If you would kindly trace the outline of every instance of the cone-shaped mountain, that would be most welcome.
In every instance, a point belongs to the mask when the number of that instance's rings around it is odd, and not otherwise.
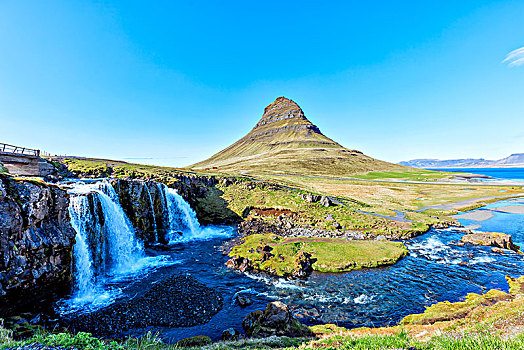
[[[230,146],[204,161],[195,164],[190,167],[195,169],[216,168],[220,172],[253,173],[275,173],[305,175],[344,175],[360,173],[371,171],[397,169],[402,166],[377,160],[365,155],[361,151],[347,149],[321,133],[320,129],[306,118],[301,108],[293,100],[283,97],[278,97],[274,102],[267,106],[261,119],[248,134]]]

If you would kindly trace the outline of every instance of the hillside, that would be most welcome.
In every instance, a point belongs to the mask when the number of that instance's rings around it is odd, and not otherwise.
[[[504,158],[497,160],[489,160],[482,158],[475,159],[471,158],[465,159],[453,159],[449,160],[429,159],[415,159],[401,162],[398,164],[418,168],[456,168],[479,167],[485,167],[489,168],[494,167],[524,167],[524,153],[516,153]]]
[[[221,172],[264,174],[291,174],[302,175],[339,176],[376,171],[399,169],[404,167],[378,160],[365,155],[359,151],[346,148],[321,133],[320,129],[306,118],[301,108],[293,100],[283,97],[278,97],[274,102],[267,106],[261,119],[248,134],[230,146],[214,155],[208,159],[190,166],[194,169],[215,169]]]

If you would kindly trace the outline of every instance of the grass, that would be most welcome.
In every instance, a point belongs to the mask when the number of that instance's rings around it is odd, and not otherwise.
[[[280,276],[292,275],[293,271],[297,269],[297,259],[304,252],[311,254],[312,259],[316,260],[312,266],[314,271],[323,272],[345,272],[366,267],[376,267],[392,264],[408,254],[406,247],[401,242],[381,241],[350,241],[342,239],[286,238],[275,235],[254,234],[246,237],[241,245],[235,246],[229,254],[230,257],[237,256],[249,259],[252,268]],[[264,247],[270,247],[272,256],[268,259],[264,258]]]
[[[441,321],[447,321],[464,317],[468,312],[481,305],[490,305],[497,301],[509,299],[511,296],[507,293],[493,289],[484,294],[468,293],[463,302],[458,302],[452,303],[448,301],[437,303],[429,307],[421,314],[415,314],[407,316],[401,321],[401,324],[432,324]]]
[[[411,169],[413,170],[397,171],[378,171],[369,172],[365,174],[354,175],[353,177],[361,179],[370,179],[368,180],[385,179],[408,180],[413,181],[433,181],[448,178],[451,174],[442,172],[417,169]]]
[[[522,188],[513,186],[473,186],[469,184],[460,185],[454,184],[444,185],[428,183],[390,183],[386,179],[399,176],[404,178],[425,176],[433,173],[421,170],[376,172],[368,176],[385,179],[381,182],[293,176],[258,175],[251,180],[266,183],[273,183],[290,188],[257,186],[253,189],[246,187],[245,183],[251,181],[248,177],[232,174],[227,176],[243,179],[242,183],[229,186],[218,185],[209,192],[207,197],[195,200],[196,209],[200,212],[212,211],[230,219],[233,211],[238,218],[249,207],[290,209],[298,214],[297,224],[329,230],[333,230],[332,223],[325,220],[326,214],[331,214],[344,229],[361,233],[365,236],[371,234],[375,236],[382,235],[407,238],[425,232],[434,222],[451,220],[449,216],[456,213],[457,208],[441,209],[429,209],[422,213],[415,213],[414,210],[433,205],[451,204],[459,201],[475,199],[483,203],[501,199],[481,200],[479,198],[501,195],[499,190],[505,190],[504,195],[522,193]],[[70,171],[81,176],[102,176],[138,178],[158,181],[168,184],[178,181],[177,176],[183,174],[213,176],[222,174],[219,170],[196,173],[187,169],[170,168],[135,164],[109,160],[78,158],[63,158],[58,160],[66,165]],[[309,192],[337,197],[345,205],[326,208],[317,203],[308,203],[299,198],[300,194]],[[407,217],[413,223],[393,221],[364,213],[359,211],[389,216],[397,215],[391,210],[400,210],[405,212]],[[482,205],[474,202],[465,206],[477,206]],[[275,218],[265,218],[270,221]]]

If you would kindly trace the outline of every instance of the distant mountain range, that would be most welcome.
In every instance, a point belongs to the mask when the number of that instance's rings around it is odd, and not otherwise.
[[[485,167],[489,168],[502,167],[524,167],[524,153],[516,153],[499,160],[487,160],[482,158],[476,159],[471,158],[463,159],[442,160],[434,159],[415,159],[407,161],[398,162],[401,165],[419,168],[466,168]]]
[[[357,150],[348,149],[321,133],[320,129],[306,118],[301,108],[293,100],[283,97],[279,97],[266,107],[261,119],[247,135],[225,149],[217,153],[208,159],[190,166],[195,169],[215,169],[220,172],[239,173],[279,174],[336,176],[386,170],[405,169],[404,167],[372,158]]]

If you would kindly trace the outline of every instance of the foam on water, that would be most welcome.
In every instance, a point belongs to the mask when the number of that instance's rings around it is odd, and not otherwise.
[[[165,256],[145,257],[143,244],[137,240],[133,228],[119,203],[117,194],[109,182],[104,180],[96,182],[78,182],[68,191],[71,195],[69,209],[72,225],[76,232],[76,242],[74,248],[74,267],[73,293],[71,298],[62,302],[59,308],[61,313],[67,313],[82,310],[89,311],[107,305],[117,299],[121,294],[120,288],[109,286],[113,282],[128,278],[133,278],[143,269],[176,263]],[[91,204],[96,200],[101,209],[101,213],[94,212]],[[97,254],[96,259],[99,263],[96,267],[94,261]]]

